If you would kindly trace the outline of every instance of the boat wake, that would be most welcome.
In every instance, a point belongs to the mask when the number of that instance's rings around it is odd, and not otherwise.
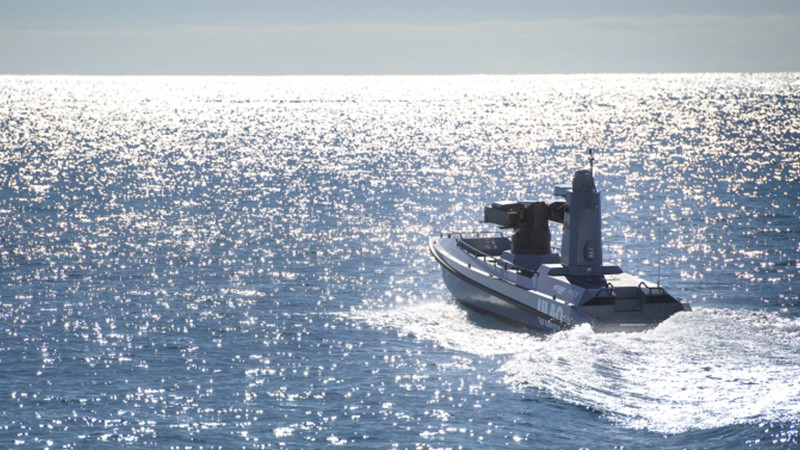
[[[745,423],[778,422],[796,422],[800,420],[800,378],[796,375],[800,362],[800,319],[790,319],[775,313],[742,310],[697,308],[693,313],[677,314],[654,329],[638,333],[594,333],[588,325],[552,334],[536,334],[476,325],[465,310],[451,303],[436,302],[366,313],[363,318],[373,326],[394,328],[423,340],[431,340],[444,347],[481,356],[503,356],[500,369],[506,382],[515,389],[535,389],[560,400],[598,411],[607,419],[623,427],[672,434]]]
[[[679,314],[655,329],[642,333],[595,334],[587,327],[555,334],[514,355],[503,367],[508,383],[520,388],[537,388],[563,400],[600,411],[611,420],[628,427],[664,433],[678,433],[694,429],[706,429],[741,423],[756,423],[762,421],[797,421],[800,417],[800,380],[797,376],[797,368],[800,364],[800,319],[789,320],[773,314],[740,310],[714,309],[699,309],[690,314]]]
[[[489,317],[472,313],[452,302],[440,302],[436,301],[385,309],[363,310],[351,313],[349,317],[364,321],[371,326],[382,329],[397,329],[401,334],[412,335],[421,341],[432,341],[442,347],[483,357],[510,355],[519,348],[521,340],[531,339],[528,334],[510,331],[500,323]]]

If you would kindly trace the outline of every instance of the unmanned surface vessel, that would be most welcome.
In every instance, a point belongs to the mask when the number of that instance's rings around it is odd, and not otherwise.
[[[429,240],[430,252],[441,266],[444,282],[457,301],[479,312],[495,316],[502,320],[537,329],[560,330],[587,322],[597,331],[637,331],[653,327],[678,312],[692,310],[688,303],[671,295],[659,285],[626,273],[618,266],[603,263],[601,236],[601,194],[596,190],[592,170],[580,170],[575,173],[571,186],[556,186],[553,194],[565,200],[553,202],[497,202],[484,208],[484,220],[515,231],[510,238],[499,232],[459,232],[443,233]],[[549,221],[563,224],[561,255],[551,250]]]

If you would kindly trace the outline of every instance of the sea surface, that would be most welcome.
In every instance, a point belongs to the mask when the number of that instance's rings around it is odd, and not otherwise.
[[[371,77],[114,77],[0,76],[0,448],[105,448],[315,448],[333,446],[377,448],[800,448],[800,73],[767,74]],[[551,200],[554,184],[570,182],[573,171],[588,167],[588,149],[593,150],[598,189],[602,191],[605,258],[688,299],[694,307],[647,332],[598,334],[583,326],[550,335],[512,328],[454,305],[427,247],[428,237],[447,230],[492,229],[481,223],[483,206],[495,200]]]

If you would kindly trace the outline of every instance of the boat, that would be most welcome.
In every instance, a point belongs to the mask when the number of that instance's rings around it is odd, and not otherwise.
[[[563,330],[587,323],[596,331],[642,331],[656,326],[678,312],[691,311],[691,304],[670,294],[660,285],[624,272],[620,267],[603,261],[601,222],[601,197],[595,186],[592,159],[592,168],[575,171],[571,185],[556,185],[554,191],[557,201],[498,201],[484,208],[484,221],[500,226],[500,230],[464,232],[442,232],[429,239],[429,250],[441,268],[444,282],[456,301],[475,311],[493,316],[505,322],[538,330],[550,331]],[[563,226],[560,254],[551,247],[550,222]],[[513,230],[510,236],[504,230]]]

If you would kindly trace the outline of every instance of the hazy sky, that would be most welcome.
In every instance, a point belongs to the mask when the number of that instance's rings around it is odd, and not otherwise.
[[[74,0],[70,1],[0,0],[0,73],[11,74],[447,74],[478,73],[725,72],[800,71],[800,0],[618,0],[614,1],[566,0],[537,1],[511,0],[326,0],[263,1],[247,0]]]

